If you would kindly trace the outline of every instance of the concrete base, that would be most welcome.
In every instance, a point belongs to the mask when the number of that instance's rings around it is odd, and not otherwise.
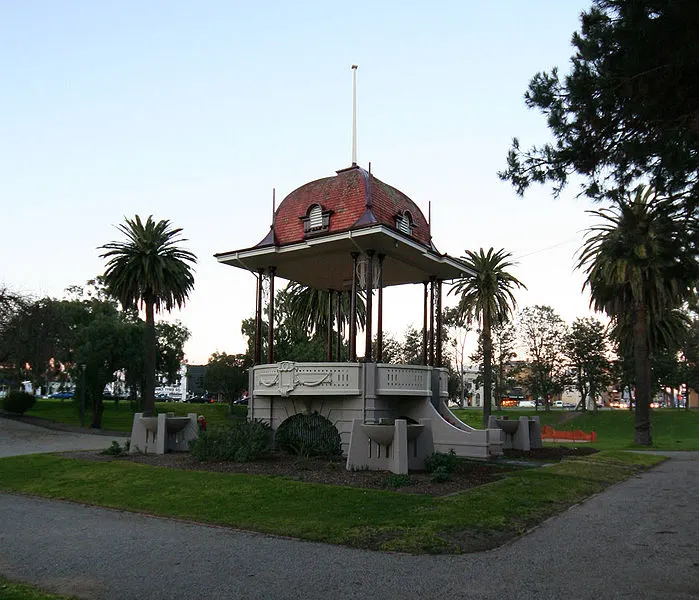
[[[132,428],[129,450],[129,454],[142,453],[162,454],[172,451],[187,451],[189,447],[189,441],[198,438],[197,413],[188,413],[188,417],[175,417],[169,414],[160,414],[156,417],[144,417],[142,413],[135,413]]]
[[[409,470],[424,470],[424,460],[434,449],[430,419],[421,419],[419,425],[409,425],[405,419],[396,419],[393,424],[365,424],[359,419],[355,419],[353,423],[346,465],[347,470],[387,470],[397,474],[407,474]]]
[[[528,451],[532,448],[542,448],[541,431],[539,417],[530,417],[522,416],[516,421],[510,421],[511,424],[518,423],[514,433],[509,433],[503,432],[504,436],[504,449],[515,449],[523,451]],[[497,417],[490,415],[488,423],[488,429],[496,429],[500,428]]]

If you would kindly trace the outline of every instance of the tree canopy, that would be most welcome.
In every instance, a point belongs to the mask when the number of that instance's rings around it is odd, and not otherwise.
[[[659,198],[652,189],[639,188],[636,193],[618,199],[613,208],[593,211],[602,221],[589,230],[580,258],[579,266],[584,269],[594,308],[607,313],[614,322],[622,354],[633,347],[633,353],[636,393],[636,443],[649,446],[652,442],[649,407],[651,396],[651,360],[654,349],[666,346],[676,335],[677,310],[692,296],[697,276],[696,253],[691,244],[687,244],[684,220],[677,218],[677,203],[665,198]]]
[[[568,184],[571,174],[583,176],[583,193],[595,199],[613,199],[643,182],[649,183],[663,195],[681,197],[688,212],[694,212],[699,201],[699,80],[696,76],[699,70],[699,4],[694,0],[593,0],[593,6],[581,15],[581,28],[571,38],[574,49],[569,74],[561,76],[557,67],[534,76],[525,95],[526,105],[544,114],[555,141],[523,150],[516,137],[507,157],[507,168],[499,173],[501,179],[509,181],[521,195],[532,182],[553,184],[556,195]]]
[[[483,406],[484,428],[487,424],[491,409],[492,387],[492,342],[491,331],[493,326],[507,322],[516,303],[514,289],[527,287],[507,270],[513,266],[511,254],[502,249],[495,251],[492,247],[486,252],[481,248],[478,252],[468,251],[461,259],[469,268],[470,273],[457,281],[450,291],[460,296],[457,310],[462,319],[469,324],[476,322],[480,324],[483,350],[483,367],[484,401]]]
[[[135,306],[144,307],[146,316],[144,373],[143,408],[146,415],[154,414],[157,342],[156,338],[154,312],[182,307],[194,286],[193,266],[197,257],[191,252],[177,245],[183,241],[180,228],[173,228],[169,220],[154,221],[151,215],[144,223],[137,214],[133,219],[125,219],[125,223],[117,227],[123,235],[126,241],[109,242],[100,248],[105,251],[100,257],[107,259],[104,279],[110,293],[121,302],[125,309]]]

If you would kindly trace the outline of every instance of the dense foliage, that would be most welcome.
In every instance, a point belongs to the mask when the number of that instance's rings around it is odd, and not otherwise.
[[[510,181],[521,195],[532,182],[551,182],[557,194],[575,173],[584,177],[583,191],[590,197],[616,199],[634,187],[640,181],[647,181],[662,194],[684,199],[684,206],[690,214],[695,210],[699,196],[699,81],[695,75],[699,70],[699,4],[694,0],[594,0],[591,9],[581,14],[581,29],[571,38],[574,48],[569,75],[561,77],[557,68],[534,75],[525,97],[526,105],[544,113],[554,142],[524,150],[516,137],[507,158],[507,168],[499,174],[501,178]]]
[[[636,442],[643,445],[652,444],[649,406],[652,394],[651,365],[654,352],[669,348],[681,337],[685,325],[681,310],[684,303],[692,299],[699,272],[695,245],[691,242],[691,232],[696,230],[694,220],[682,218],[681,207],[672,199],[660,197],[650,188],[639,187],[634,194],[619,198],[611,208],[594,211],[601,222],[589,230],[580,259],[580,266],[585,269],[586,279],[595,309],[606,313],[612,320],[621,352],[633,356],[636,397]]]
[[[193,253],[178,246],[184,240],[180,237],[181,229],[173,228],[168,220],[154,221],[150,215],[144,224],[137,214],[134,219],[125,219],[125,223],[118,226],[126,241],[109,242],[100,248],[105,251],[101,256],[107,260],[104,278],[111,295],[119,300],[125,309],[141,306],[145,311],[146,323],[144,334],[144,374],[143,411],[145,415],[154,415],[155,391],[155,380],[157,364],[157,340],[154,313],[163,310],[170,311],[176,307],[181,308],[193,289],[194,283],[192,264],[196,263],[196,257]]]
[[[35,389],[58,386],[62,389],[77,385],[76,401],[82,400],[84,392],[86,404],[92,407],[92,427],[101,427],[102,403],[105,386],[120,377],[133,398],[143,394],[144,378],[144,357],[143,334],[146,325],[133,310],[121,311],[115,301],[109,298],[99,280],[91,280],[84,286],[69,287],[66,299],[41,298],[37,300],[24,299],[19,309],[13,312],[0,330],[0,346],[4,352],[3,373],[10,387],[17,387],[20,381],[30,381]],[[169,381],[176,379],[184,354],[183,347],[190,333],[181,323],[161,323],[156,323],[158,375]]]
[[[23,391],[13,390],[2,399],[2,408],[9,413],[22,414],[33,407],[36,401],[36,397],[32,394]]]
[[[225,427],[213,427],[201,433],[196,440],[192,441],[190,449],[193,456],[201,461],[207,461],[230,460],[238,462],[247,462],[261,458],[268,454],[271,449],[271,431],[269,425],[260,421],[237,420]]]
[[[484,428],[486,426],[491,410],[492,386],[492,327],[508,322],[516,303],[513,290],[527,287],[508,271],[513,265],[510,254],[503,249],[496,251],[491,247],[486,253],[482,248],[478,252],[468,251],[461,259],[469,270],[449,291],[459,296],[458,313],[463,321],[469,324],[474,322],[479,323],[482,337],[484,394],[483,411]]]
[[[332,422],[318,413],[300,413],[287,418],[276,430],[276,441],[280,448],[293,454],[304,456],[314,456],[333,457],[341,454],[341,440],[338,430]]]

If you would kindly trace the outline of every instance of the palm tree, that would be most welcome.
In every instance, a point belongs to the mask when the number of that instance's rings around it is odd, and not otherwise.
[[[651,353],[677,328],[667,327],[673,320],[672,313],[690,298],[698,273],[696,253],[689,237],[695,229],[693,220],[683,216],[677,203],[671,199],[659,198],[652,188],[645,189],[641,186],[632,194],[619,198],[611,208],[589,212],[603,221],[589,230],[579,257],[578,268],[584,268],[587,277],[583,287],[589,287],[592,307],[598,311],[603,311],[612,319],[620,346],[632,350],[636,393],[634,443],[641,445],[652,445],[652,439],[649,404],[651,397]]]
[[[328,331],[328,323],[329,301],[330,296],[328,290],[319,290],[291,281],[286,287],[283,302],[287,302],[287,310],[297,324],[305,330],[321,335]],[[350,299],[348,294],[343,293],[341,297],[342,326],[349,325],[350,317]],[[364,326],[366,310],[362,294],[357,294],[357,318],[359,326]],[[335,319],[337,296],[333,300],[332,314]]]
[[[492,327],[509,321],[516,303],[513,291],[515,287],[527,289],[525,285],[506,270],[514,265],[510,260],[511,254],[502,249],[495,251],[492,247],[485,253],[482,247],[478,253],[467,250],[465,255],[460,258],[468,267],[471,272],[454,284],[449,293],[454,293],[462,295],[457,308],[462,319],[470,324],[477,320],[480,326],[483,352],[483,370],[484,400],[483,409],[484,427],[486,427],[491,410],[492,384]]]
[[[110,293],[119,300],[124,308],[135,306],[145,309],[146,318],[145,339],[145,378],[142,407],[145,415],[154,414],[156,354],[156,342],[154,313],[183,306],[194,285],[193,271],[189,263],[196,263],[196,255],[177,246],[183,240],[180,236],[181,228],[173,229],[169,220],[162,220],[156,223],[150,215],[144,224],[137,214],[133,220],[126,218],[125,223],[117,226],[126,238],[126,242],[111,242],[99,248],[107,251],[100,256],[108,260],[104,277]]]

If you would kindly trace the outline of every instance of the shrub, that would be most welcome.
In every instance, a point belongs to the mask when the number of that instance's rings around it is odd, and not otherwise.
[[[392,473],[387,476],[385,483],[386,487],[394,488],[398,488],[403,487],[410,485],[410,480],[409,475],[405,474],[398,474]]]
[[[425,458],[425,468],[430,473],[434,473],[439,469],[441,473],[445,473],[448,475],[453,472],[458,460],[453,449],[448,453],[434,452]]]
[[[3,400],[3,405],[4,410],[11,413],[22,414],[33,407],[36,402],[36,397],[32,394],[22,391],[15,390],[8,393]]]
[[[106,449],[101,452],[102,455],[119,456],[125,455],[128,450],[128,440],[123,448],[122,448],[117,440],[113,440],[110,446]]]
[[[443,464],[432,471],[432,482],[445,482],[450,480],[450,472]]]
[[[280,448],[293,454],[304,456],[316,456],[331,457],[341,455],[341,439],[338,431],[331,421],[316,412],[310,414],[300,413],[292,416],[287,419],[277,428],[276,439]]]
[[[198,438],[191,443],[190,448],[192,455],[201,461],[232,460],[238,462],[248,462],[265,456],[271,450],[271,435],[269,425],[260,421],[241,421],[232,422],[228,427],[212,427],[201,433]]]

